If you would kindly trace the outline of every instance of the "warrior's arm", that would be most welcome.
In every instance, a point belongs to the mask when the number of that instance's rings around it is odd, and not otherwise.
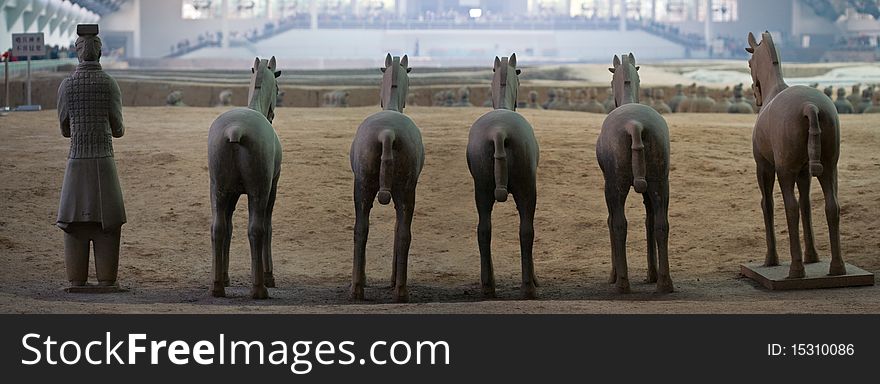
[[[62,81],[62,82],[59,88],[57,96],[57,109],[61,132],[64,137],[68,138],[71,136],[70,129],[70,119],[67,106],[65,90],[66,88],[66,79]]]
[[[111,101],[111,106],[109,114],[109,119],[112,136],[117,138],[123,136],[125,130],[123,125],[122,104],[122,98],[120,88],[115,80],[111,79],[111,93],[110,97]]]

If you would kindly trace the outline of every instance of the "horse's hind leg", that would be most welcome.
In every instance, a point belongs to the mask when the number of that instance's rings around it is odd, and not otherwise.
[[[483,188],[475,188],[475,198],[479,219],[477,231],[480,256],[481,274],[481,290],[484,297],[491,298],[495,297],[496,286],[494,276],[494,270],[491,255],[491,244],[492,230],[491,217],[495,201],[494,194],[494,186],[490,186]]]
[[[659,264],[657,280],[657,292],[662,293],[669,293],[674,291],[669,268],[668,253],[668,234],[669,230],[668,217],[668,210],[669,194],[668,181],[650,183],[648,192],[652,201],[654,219],[653,222],[653,235],[656,241],[657,253],[659,260]]]
[[[369,232],[369,218],[374,199],[378,191],[378,185],[371,186],[364,182],[355,179],[354,193],[355,213],[356,217],[354,231],[354,250],[352,280],[350,290],[350,296],[352,300],[364,300],[365,276],[365,254],[366,244]]]
[[[514,196],[520,216],[520,229],[519,233],[521,250],[522,278],[521,292],[523,297],[527,299],[534,299],[536,296],[536,288],[537,284],[535,276],[533,257],[534,227],[534,220],[536,205],[536,189],[533,181],[525,191],[516,190]]]
[[[824,194],[825,200],[825,209],[829,232],[832,257],[830,266],[829,275],[846,275],[846,269],[840,250],[839,218],[840,210],[837,195],[838,185],[837,174],[837,170],[836,166],[826,166],[824,172],[819,178]]]
[[[797,177],[797,172],[788,172],[784,170],[778,170],[777,173],[779,177],[780,186],[784,202],[789,234],[791,256],[792,259],[788,278],[803,278],[805,274],[804,266],[802,258],[802,251],[799,239],[799,211],[798,202],[794,194],[794,190]]]
[[[413,185],[404,192],[398,194],[394,194],[395,207],[397,216],[396,223],[394,246],[395,280],[395,285],[393,289],[393,298],[395,302],[407,302],[409,298],[407,286],[407,273],[408,255],[411,243],[411,227],[415,201],[415,185]]]
[[[763,161],[758,160],[757,167],[757,177],[762,196],[761,204],[762,208],[765,226],[765,235],[767,246],[767,251],[764,266],[775,266],[779,265],[778,256],[776,249],[776,242],[774,226],[773,197],[773,192],[775,181],[775,172],[772,166]]]
[[[814,237],[812,225],[810,199],[810,187],[811,177],[808,167],[804,167],[799,174],[797,180],[797,184],[799,195],[799,206],[801,211],[804,239],[804,254],[803,258],[805,263],[813,263],[818,262],[818,255],[814,243]]]
[[[657,283],[657,261],[656,254],[657,244],[655,239],[654,226],[655,228],[654,206],[652,199],[652,195],[650,192],[643,194],[643,198],[646,211],[646,218],[645,223],[646,229],[647,251],[647,283]]]
[[[630,290],[626,261],[626,250],[627,222],[624,211],[625,202],[628,192],[628,188],[621,191],[615,183],[606,181],[605,192],[607,208],[609,212],[609,230],[611,234],[612,246],[613,265],[612,269],[615,274],[614,279],[618,292],[627,294]]]
[[[230,247],[233,231],[233,222],[232,220],[236,207],[240,195],[229,196],[229,197],[226,203],[225,213],[226,221],[226,226],[227,232],[224,238],[223,249],[223,285],[226,287],[230,286],[229,269],[230,251]]]
[[[263,253],[267,229],[267,212],[268,194],[265,195],[249,194],[248,199],[249,212],[248,237],[250,242],[251,256],[252,288],[251,292],[253,299],[268,299],[268,294],[264,279]]]
[[[229,194],[218,192],[212,185],[211,192],[213,216],[212,231],[213,272],[214,276],[212,291],[214,297],[225,297],[225,288],[228,284],[228,256],[231,227],[231,223],[229,211],[231,211],[230,206],[234,207],[233,199]]]
[[[272,217],[276,196],[278,177],[277,174],[273,181],[267,205],[266,216],[266,233],[264,242],[263,255],[264,281],[267,288],[275,288],[275,281],[273,271],[272,253],[271,249],[272,237]]]

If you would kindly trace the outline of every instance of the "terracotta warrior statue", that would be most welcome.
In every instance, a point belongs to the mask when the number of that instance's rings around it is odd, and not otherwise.
[[[692,99],[689,105],[689,112],[694,113],[711,113],[715,105],[715,101],[709,97],[707,88],[704,86],[698,86],[696,93],[696,97]]]
[[[695,93],[697,88],[696,82],[687,87],[687,91],[685,93],[685,97],[679,102],[675,110],[676,113],[686,113],[690,112],[690,104],[696,97]]]
[[[823,90],[823,92],[828,98],[833,100],[833,87],[829,85],[830,86],[826,86]]]
[[[853,106],[846,97],[846,92],[845,88],[841,87],[837,89],[837,98],[834,103],[839,115],[840,114],[851,114],[855,112]]]
[[[526,106],[526,108],[533,109],[543,109],[541,105],[538,102],[538,93],[533,90],[528,93],[528,102]]]
[[[166,105],[169,106],[181,107],[187,105],[183,101],[183,92],[179,90],[176,90],[169,93],[166,98]]]
[[[657,291],[662,293],[673,292],[673,285],[670,275],[668,257],[668,224],[670,139],[667,125],[663,117],[652,108],[638,103],[640,81],[634,55],[630,53],[621,59],[616,54],[613,60],[612,80],[617,108],[608,115],[603,124],[596,146],[597,159],[605,179],[605,198],[609,213],[608,222],[612,245],[612,266],[610,282],[616,284],[617,292],[626,293],[630,290],[626,257],[627,221],[624,210],[630,187],[643,196],[646,214],[648,282],[657,284]]]
[[[232,106],[233,91],[227,89],[220,92],[218,96],[218,103],[214,106],[219,107],[223,107]]]
[[[283,107],[284,105],[284,98],[287,92],[279,88],[276,97],[275,107]]]
[[[684,88],[682,84],[675,84],[675,90],[676,94],[670,100],[668,104],[671,110],[675,113],[678,109],[678,107],[685,99],[686,101],[687,97],[684,93]]]
[[[477,231],[481,265],[481,280],[482,292],[485,297],[494,297],[496,288],[491,253],[491,240],[492,234],[491,215],[495,202],[506,202],[509,194],[513,194],[520,219],[519,233],[522,263],[522,279],[521,292],[524,298],[535,298],[537,285],[533,261],[534,221],[536,205],[536,174],[539,158],[538,144],[531,126],[525,118],[515,111],[521,70],[517,69],[516,54],[509,57],[495,58],[493,70],[492,90],[494,110],[482,115],[470,128],[467,150],[467,164],[474,181],[475,200],[479,218]]]
[[[863,89],[860,102],[855,107],[855,113],[859,114],[864,113],[867,109],[871,107],[872,103],[873,94],[872,90],[870,87]]]
[[[658,113],[663,114],[669,114],[673,112],[669,105],[666,104],[664,100],[665,96],[663,89],[657,89],[653,91],[654,99],[654,103],[652,106]]]
[[[90,248],[94,247],[96,273],[99,286],[116,288],[120,245],[121,226],[126,222],[122,191],[118,178],[111,138],[123,137],[124,131],[121,92],[115,80],[104,72],[100,64],[102,44],[96,24],[79,24],[77,28],[76,52],[79,63],[73,73],[61,82],[58,92],[57,109],[62,136],[70,139],[70,148],[62,188],[56,225],[64,231],[65,266],[70,287],[86,287],[88,275]]]
[[[457,107],[470,107],[474,105],[470,101],[470,89],[467,87],[461,87],[458,91],[458,100],[454,106]]]
[[[832,255],[829,275],[846,275],[845,266],[840,251],[838,188],[837,164],[839,156],[840,138],[838,115],[834,103],[819,90],[804,86],[788,86],[783,80],[780,56],[769,32],[764,32],[760,44],[750,32],[746,51],[752,54],[749,62],[757,104],[763,107],[758,115],[753,134],[753,152],[757,167],[757,177],[761,192],[767,244],[766,266],[778,265],[774,227],[773,196],[774,178],[778,178],[784,201],[792,260],[788,278],[805,278],[804,263],[818,262],[818,255],[814,245],[809,194],[812,176],[818,178],[825,196],[825,212],[828,223]],[[799,219],[803,219],[805,251],[801,249]],[[799,200],[795,196],[795,186],[798,190]]]
[[[554,104],[556,101],[557,93],[556,95],[556,90],[552,88],[551,88],[547,90],[547,94],[548,98],[542,106],[543,109],[550,109],[550,106]]]
[[[731,100],[731,94],[730,87],[726,87],[722,92],[720,100],[716,101],[712,109],[712,113],[728,113],[729,109],[732,104],[730,100]]]
[[[616,108],[615,100],[614,97],[613,88],[608,88],[606,91],[606,98],[604,102],[603,103],[604,108],[605,106],[606,113],[609,113]]]
[[[860,84],[854,84],[851,88],[851,93],[847,98],[853,106],[855,108],[860,104],[862,100],[862,96],[860,86]]]
[[[595,88],[591,88],[586,91],[587,92],[588,100],[581,109],[582,111],[592,113],[596,113],[605,114],[606,112],[605,106],[597,101],[597,91]]]
[[[354,256],[350,298],[363,301],[366,282],[365,272],[366,246],[369,230],[369,217],[375,199],[379,204],[388,205],[393,199],[396,212],[396,223],[391,281],[394,302],[406,302],[409,298],[407,287],[407,269],[417,184],[424,162],[425,152],[420,131],[411,119],[403,114],[409,81],[408,74],[411,70],[408,64],[408,56],[392,57],[389,53],[386,57],[380,93],[381,105],[383,110],[367,117],[358,128],[350,152],[351,167],[354,174],[354,200],[356,219],[354,229]]]
[[[734,87],[733,93],[734,95],[734,100],[728,109],[728,113],[735,114],[755,114],[754,110],[749,102],[744,99],[743,88],[743,84],[739,84]]]
[[[880,92],[873,92],[873,98],[870,104],[866,107],[862,113],[867,114],[871,114],[880,113]]]
[[[649,106],[653,106],[654,102],[653,93],[653,89],[649,88],[643,88],[642,91],[642,96],[640,99],[639,103],[643,105]]]
[[[487,90],[489,91],[486,93],[487,96],[482,105],[482,107],[487,107],[491,108],[492,104],[491,87]]]
[[[275,56],[268,60],[256,58],[253,65],[248,97],[248,107],[234,108],[220,115],[211,125],[208,135],[208,164],[213,220],[211,234],[213,257],[213,279],[212,296],[225,297],[225,288],[230,283],[228,273],[230,240],[232,236],[232,216],[241,195],[247,195],[249,215],[247,231],[250,247],[252,281],[251,294],[253,299],[268,299],[268,289],[275,286],[271,255],[272,215],[281,168],[282,150],[279,139],[272,125],[278,91],[277,78],[281,73],[277,68]]]

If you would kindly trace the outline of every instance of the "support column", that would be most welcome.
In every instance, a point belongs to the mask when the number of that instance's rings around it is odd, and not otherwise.
[[[405,18],[408,14],[408,10],[407,4],[408,6],[408,0],[396,0],[396,10],[398,18],[401,19]]]
[[[627,28],[627,0],[618,0],[620,4],[619,21],[619,29],[621,32],[625,32]]]
[[[318,7],[317,0],[309,0],[310,23],[310,30],[318,30]]]
[[[705,45],[707,50],[711,49],[712,42],[711,29],[711,25],[713,13],[713,0],[707,0],[706,3],[707,8],[705,10],[704,35]]]
[[[227,49],[230,47],[229,40],[229,35],[228,14],[229,10],[228,5],[228,0],[221,0],[221,28],[222,34],[221,45],[223,49]]]

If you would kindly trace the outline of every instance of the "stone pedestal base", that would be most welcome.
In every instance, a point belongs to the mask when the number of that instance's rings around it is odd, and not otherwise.
[[[791,290],[861,286],[874,285],[874,274],[866,271],[850,264],[846,264],[847,275],[828,276],[830,261],[822,261],[815,263],[805,264],[805,278],[788,279],[790,263],[782,263],[778,266],[767,267],[760,263],[741,265],[741,273],[745,276],[751,278],[770,290]]]
[[[70,293],[98,294],[113,293],[125,292],[128,290],[117,286],[119,285],[105,286],[89,284],[82,286],[71,286],[63,289],[65,292]]]

